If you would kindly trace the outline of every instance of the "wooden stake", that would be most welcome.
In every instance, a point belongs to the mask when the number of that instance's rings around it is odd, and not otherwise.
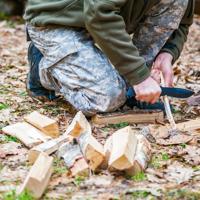
[[[134,159],[135,154],[137,145],[137,138],[135,134],[132,130],[130,126],[127,127],[122,129],[121,129],[113,134],[112,139],[112,150],[110,156],[109,162],[109,166],[114,168],[118,170],[124,170],[128,169],[133,165]]]
[[[170,105],[168,96],[164,96],[163,98],[164,104],[165,109],[168,120],[170,124],[172,130],[177,130],[176,124],[174,119],[172,113]],[[161,75],[161,84],[164,88],[166,86],[165,83],[165,82],[162,72],[160,73]]]
[[[40,154],[41,153],[43,152],[49,155],[53,153],[58,150],[61,145],[68,141],[69,141],[69,137],[67,137],[64,135],[58,138],[51,140],[48,141],[32,148],[33,149],[29,150],[28,155],[28,159],[30,163],[34,163],[36,159],[37,159]]]
[[[162,122],[164,121],[164,117],[163,112],[159,111],[142,111],[138,112],[134,111],[127,111],[129,112],[121,113],[116,113],[100,115],[97,115],[92,118],[92,122],[99,125],[104,124],[106,125],[111,124],[116,124],[125,122],[130,123],[142,124],[143,123],[156,123],[157,121]]]
[[[36,111],[34,112],[33,112],[27,116],[25,118],[26,121],[37,128],[43,132],[47,135],[51,136],[51,137],[55,138],[59,136],[59,130],[58,123],[54,120],[49,118],[44,115],[41,114]]]
[[[32,167],[26,179],[19,192],[20,193],[21,193],[26,189],[30,191],[35,198],[41,198],[47,186],[53,170],[52,168],[53,162],[53,157],[49,157],[47,154],[43,153],[42,152]]]
[[[29,148],[31,148],[43,142],[45,142],[51,139],[51,137],[47,136],[42,132],[37,129],[29,124],[25,122],[21,122],[23,123],[17,123],[13,125],[9,125],[9,126],[3,128],[2,131],[6,134],[17,138],[25,145]]]

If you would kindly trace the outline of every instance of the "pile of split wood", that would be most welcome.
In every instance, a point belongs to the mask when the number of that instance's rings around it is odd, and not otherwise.
[[[57,156],[63,159],[71,173],[72,176],[80,175],[83,176],[88,176],[91,172],[95,172],[104,169],[108,169],[112,171],[122,171],[129,175],[133,175],[137,173],[145,170],[151,158],[151,146],[149,142],[146,138],[148,134],[156,138],[156,142],[163,145],[167,145],[183,143],[187,143],[193,139],[192,135],[184,135],[183,132],[188,132],[200,130],[200,119],[192,120],[188,122],[177,124],[177,128],[182,131],[181,133],[171,137],[169,132],[170,126],[168,125],[163,126],[159,125],[150,125],[141,131],[128,126],[119,130],[114,133],[105,141],[105,145],[102,145],[92,134],[92,129],[90,124],[82,112],[78,112],[75,117],[67,128],[66,132],[62,136],[59,132],[58,123],[54,120],[47,117],[37,112],[34,112],[25,117],[25,122],[16,123],[3,128],[3,132],[6,134],[17,137],[26,147],[30,149],[28,153],[28,160],[33,165],[21,188],[20,186],[19,193],[20,193],[27,189],[32,192],[35,198],[40,198],[44,192],[47,186],[52,173],[53,158],[50,154],[57,152]],[[131,123],[153,123],[157,121],[163,121],[163,113],[159,112],[147,113],[128,113],[109,115],[99,115],[94,117],[92,121],[98,124],[118,123],[127,121]]]
[[[63,135],[59,135],[59,128],[57,122],[37,112],[33,112],[25,118],[25,122],[22,122],[2,128],[4,133],[16,137],[30,149],[28,155],[28,160],[33,165],[27,177],[19,191],[20,193],[27,189],[37,198],[41,197],[47,186],[52,173],[53,158],[51,154],[57,151],[57,155],[64,160],[72,176],[80,175],[83,176],[88,176],[92,172],[98,171],[102,169],[117,170],[125,172],[132,175],[145,169],[149,160],[150,160],[151,152],[150,144],[143,135],[140,134],[129,126],[119,130],[107,139],[104,146],[100,143],[97,140],[92,134],[92,130],[90,124],[82,112],[78,112],[72,122],[68,127],[66,131]]]

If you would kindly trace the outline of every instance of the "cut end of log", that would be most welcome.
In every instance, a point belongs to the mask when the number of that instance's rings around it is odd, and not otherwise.
[[[122,129],[121,129],[116,132],[112,135],[112,148],[109,160],[109,165],[112,169],[112,167],[118,170],[124,170],[129,168],[133,165],[135,152],[136,152],[137,142],[137,138],[134,131],[132,130],[130,126],[127,127]]]
[[[47,135],[51,136],[51,137],[55,138],[59,136],[59,131],[58,122],[57,124],[56,120],[51,119],[46,116],[41,114],[36,111],[33,112],[27,116],[25,118],[26,121],[37,128],[43,132]]]
[[[80,111],[79,111],[74,118],[72,122],[67,129],[65,133],[66,135],[70,135],[75,138],[80,136],[82,132],[86,132],[84,131],[91,129],[90,126],[90,125],[83,113]]]
[[[42,132],[37,129],[29,124],[25,122],[20,122],[22,123],[17,123],[3,128],[2,131],[6,134],[15,137],[20,140],[23,144],[29,148],[31,148],[43,142],[45,142],[52,138],[48,136],[47,136]]]
[[[89,167],[87,163],[84,158],[80,158],[82,159],[79,159],[75,162],[73,167],[70,169],[71,173],[71,174],[73,177],[77,176],[81,176],[85,177],[89,176],[89,171],[90,173]]]

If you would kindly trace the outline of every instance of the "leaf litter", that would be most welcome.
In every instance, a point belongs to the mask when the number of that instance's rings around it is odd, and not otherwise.
[[[56,169],[46,192],[42,199],[84,199],[123,199],[147,199],[153,197],[156,199],[168,199],[172,194],[175,200],[183,196],[185,197],[193,195],[194,199],[198,199],[198,192],[200,189],[200,133],[196,132],[182,138],[178,135],[168,139],[156,138],[156,143],[152,143],[153,149],[153,158],[148,168],[145,173],[144,178],[136,181],[135,177],[117,176],[109,175],[107,171],[102,172],[91,176],[87,179],[75,178],[68,177],[66,172],[63,168],[62,164],[58,166],[62,169]],[[24,29],[24,25],[14,23],[14,27],[10,27],[8,22],[4,21],[0,21],[0,128],[5,126],[22,120],[24,116],[33,111],[36,110],[48,116],[57,118],[61,129],[64,133],[68,122],[72,119],[72,109],[68,104],[59,102],[55,103],[49,102],[44,103],[32,100],[27,94],[25,88],[26,75],[28,71],[27,58],[27,46]],[[181,122],[196,118],[200,116],[200,105],[199,101],[200,89],[200,42],[198,42],[200,37],[200,17],[196,16],[193,24],[191,28],[187,43],[180,58],[174,66],[175,78],[175,86],[191,89],[195,91],[196,95],[187,101],[176,99],[172,100],[175,110],[175,117],[176,121]],[[0,199],[2,193],[18,187],[22,183],[30,168],[27,162],[26,154],[28,150],[17,142],[7,138],[0,132]],[[110,126],[106,127],[93,125],[93,131],[95,136],[103,143],[107,137],[120,127],[114,126]]]

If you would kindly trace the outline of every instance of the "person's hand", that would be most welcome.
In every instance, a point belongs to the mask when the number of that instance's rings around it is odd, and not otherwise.
[[[163,52],[158,55],[155,61],[153,66],[151,75],[154,80],[156,80],[159,84],[160,82],[160,74],[159,76],[160,71],[162,72],[165,82],[166,87],[172,87],[173,85],[173,81],[174,77],[173,73],[172,62],[173,58],[172,55],[166,52]]]
[[[145,102],[153,104],[158,101],[159,98],[161,93],[161,89],[158,83],[151,77],[149,77],[141,83],[137,85],[133,86],[136,94],[136,98],[138,101]]]

